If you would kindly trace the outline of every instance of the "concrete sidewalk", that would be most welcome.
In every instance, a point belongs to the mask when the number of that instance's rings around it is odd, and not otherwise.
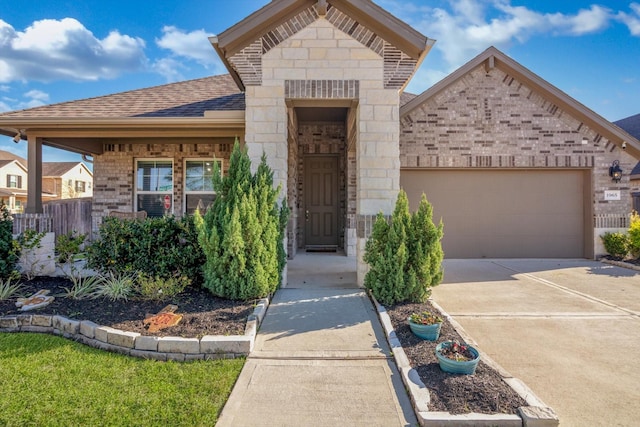
[[[248,359],[217,424],[218,427],[231,426],[415,426],[417,421],[373,306],[362,289],[327,288],[281,289],[275,294],[257,336],[255,348]]]

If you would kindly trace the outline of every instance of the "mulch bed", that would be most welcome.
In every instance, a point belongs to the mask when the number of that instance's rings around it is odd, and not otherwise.
[[[243,335],[248,316],[254,311],[252,302],[232,301],[215,297],[207,290],[191,285],[182,293],[165,301],[145,301],[134,299],[112,301],[104,298],[76,300],[65,297],[58,297],[49,305],[32,311],[22,312],[15,305],[15,297],[8,301],[0,301],[0,315],[30,314],[34,313],[41,314],[61,315],[74,320],[90,320],[97,324],[149,336],[176,336],[188,338],[201,337],[207,335]],[[183,314],[183,319],[176,325],[151,334],[142,322],[148,314],[156,314],[169,304],[177,304],[176,314]],[[65,294],[65,288],[71,288],[71,282],[65,278],[39,277],[25,283],[24,295],[31,295],[41,289],[49,289],[52,296]]]
[[[126,301],[111,301],[107,299],[95,299],[75,300],[65,297],[58,297],[49,305],[26,313],[61,315],[74,320],[89,320],[101,325],[150,336],[160,336],[201,337],[205,335],[243,335],[248,316],[253,312],[253,303],[227,300],[214,297],[206,290],[192,286],[176,297],[160,302],[145,301],[134,299]],[[458,375],[441,372],[434,353],[437,342],[424,341],[415,336],[410,330],[406,320],[411,313],[427,310],[436,312],[429,303],[421,304],[402,304],[387,308],[397,335],[411,363],[430,392],[431,400],[429,407],[431,411],[445,411],[455,414],[474,412],[481,413],[516,413],[517,408],[527,404],[501,378],[496,372],[481,361],[474,375]],[[143,321],[148,314],[156,314],[168,304],[178,305],[176,313],[185,315],[179,324],[151,334],[145,327]],[[65,278],[39,277],[25,283],[24,295],[31,295],[41,289],[49,289],[54,296],[64,294],[66,288],[71,288],[71,282]],[[22,314],[15,306],[15,297],[7,301],[0,301],[0,316]],[[445,320],[438,341],[461,339],[451,325]]]
[[[497,413],[516,414],[518,407],[527,405],[525,401],[505,383],[499,374],[487,365],[481,359],[474,375],[463,375],[444,373],[440,368],[435,353],[435,346],[442,341],[454,340],[463,341],[453,327],[445,320],[442,326],[439,339],[433,342],[420,339],[412,333],[408,325],[407,318],[414,312],[420,312],[426,310],[437,313],[439,312],[428,303],[421,304],[405,303],[386,308],[391,320],[397,336],[400,341],[412,367],[417,371],[421,379],[430,392],[431,401],[429,405],[429,411],[445,411],[454,414],[460,414],[473,412],[488,414]]]

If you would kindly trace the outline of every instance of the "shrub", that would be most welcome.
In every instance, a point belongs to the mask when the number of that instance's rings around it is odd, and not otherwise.
[[[185,288],[191,284],[191,280],[185,276],[162,278],[158,276],[151,277],[144,274],[140,274],[137,279],[136,290],[139,295],[144,299],[161,301],[172,297],[182,292]]]
[[[193,217],[178,219],[172,217],[150,218],[142,220],[129,220],[106,216],[99,229],[99,238],[87,248],[87,263],[89,267],[105,273],[111,272],[118,275],[129,273],[143,273],[149,276],[167,279],[176,276],[187,276],[195,282],[201,282],[202,274],[201,270],[204,263],[204,255],[198,243]]]
[[[19,275],[16,274],[11,276],[4,279],[0,279],[0,301],[6,300],[20,294],[23,289],[23,285],[19,282],[14,282],[17,278],[19,281]]]
[[[605,249],[607,253],[614,257],[619,258],[625,258],[629,251],[629,238],[627,234],[619,232],[607,232],[601,236]]]
[[[56,261],[61,264],[75,261],[78,257],[81,251],[81,247],[85,241],[86,237],[86,234],[81,234],[77,235],[75,231],[65,234],[57,235],[55,245]]]
[[[630,218],[630,225],[628,231],[628,250],[634,258],[638,258],[640,255],[640,216],[637,211],[633,211]]]
[[[20,256],[20,248],[18,243],[13,238],[13,222],[4,200],[0,200],[0,279],[4,280],[10,278],[16,270],[16,266]]]
[[[96,297],[102,281],[102,277],[98,275],[84,277],[76,274],[72,274],[67,277],[72,281],[72,286],[69,288],[64,287],[65,291],[63,296],[77,300],[92,298]]]
[[[221,179],[218,173],[214,173],[214,186],[217,196],[212,206],[202,218],[197,212],[195,216],[199,233],[199,241],[206,257],[204,272],[205,285],[213,294],[224,298],[245,300],[263,297],[275,291],[282,280],[282,271],[285,264],[285,251],[283,245],[285,227],[288,217],[288,211],[285,202],[278,209],[277,198],[281,188],[273,189],[273,174],[266,162],[264,153],[255,175],[251,174],[251,163],[246,150],[240,148],[236,140],[229,164],[228,175]]]
[[[134,289],[134,274],[116,274],[110,272],[100,280],[93,294],[96,297],[105,297],[114,301],[122,299],[126,301],[129,297],[133,295]]]
[[[435,226],[432,220],[432,208],[423,194],[418,211],[412,215],[409,211],[409,205],[406,193],[400,190],[394,211],[389,222],[380,212],[377,217],[370,237],[365,246],[364,261],[368,263],[370,268],[364,279],[365,287],[371,290],[376,299],[383,304],[391,305],[402,301],[421,302],[426,300],[430,293],[430,288],[440,283],[443,274],[441,266],[443,255],[440,241],[443,234],[443,225]]]

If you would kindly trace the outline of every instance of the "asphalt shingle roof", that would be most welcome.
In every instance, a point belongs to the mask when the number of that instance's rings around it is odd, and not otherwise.
[[[108,95],[66,102],[0,114],[0,118],[37,118],[41,117],[52,118],[58,117],[71,118],[113,118],[136,117],[202,117],[205,111],[220,110],[245,110],[245,104],[244,93],[240,92],[230,75],[220,75],[208,77]]]
[[[42,177],[59,177],[63,175],[79,164],[81,162],[42,162]]]
[[[631,135],[640,140],[640,113],[632,116],[622,119],[618,121],[614,122],[614,124],[621,128]]]

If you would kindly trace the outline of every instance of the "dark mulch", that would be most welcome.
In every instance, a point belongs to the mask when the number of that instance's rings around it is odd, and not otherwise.
[[[133,299],[126,301],[111,301],[107,299],[90,300],[75,300],[65,297],[57,297],[50,305],[25,313],[54,314],[77,320],[90,320],[97,324],[146,335],[163,336],[198,337],[206,335],[243,335],[247,318],[253,312],[253,304],[216,298],[207,291],[197,287],[189,287],[186,291],[171,299],[161,302],[144,301]],[[430,411],[445,411],[455,414],[474,412],[483,413],[516,413],[517,408],[526,404],[501,378],[497,373],[481,361],[474,375],[457,375],[441,372],[434,353],[436,342],[421,340],[411,333],[406,320],[411,313],[427,310],[435,311],[429,303],[421,304],[401,304],[387,309],[398,337],[411,363],[429,390],[431,398]],[[178,325],[151,334],[144,328],[143,321],[146,315],[157,313],[168,304],[178,305],[177,313],[185,315]],[[41,289],[49,289],[52,295],[62,295],[72,284],[65,278],[40,277],[25,283],[24,295],[31,295]],[[0,301],[0,316],[22,314],[15,306],[15,297],[8,301]],[[454,339],[462,340],[445,319],[438,342]]]
[[[152,336],[201,337],[207,335],[242,335],[249,315],[253,312],[253,303],[234,301],[214,297],[206,290],[193,285],[177,296],[162,302],[144,301],[135,299],[112,301],[103,298],[76,300],[65,297],[58,297],[49,305],[32,311],[22,312],[15,306],[15,297],[8,301],[0,301],[0,316],[29,313],[61,315],[74,320],[89,320],[101,325]],[[156,314],[168,304],[174,304],[178,306],[176,313],[183,314],[183,318],[179,324],[151,334],[144,326],[143,321],[147,314]],[[50,295],[63,295],[65,288],[71,288],[71,282],[65,278],[39,277],[25,283],[24,295],[31,295],[41,289],[50,289]]]
[[[408,303],[396,305],[387,309],[397,336],[412,366],[418,373],[421,379],[429,390],[431,401],[428,408],[432,411],[444,411],[456,414],[473,412],[489,414],[494,413],[516,414],[518,406],[526,406],[526,402],[504,382],[497,372],[481,361],[473,375],[465,375],[451,374],[441,371],[435,354],[435,348],[438,343],[449,340],[463,341],[453,327],[445,320],[442,326],[439,339],[435,342],[423,340],[414,335],[408,326],[407,319],[413,312],[420,312],[426,310],[438,313],[428,302],[423,304],[416,304]]]

